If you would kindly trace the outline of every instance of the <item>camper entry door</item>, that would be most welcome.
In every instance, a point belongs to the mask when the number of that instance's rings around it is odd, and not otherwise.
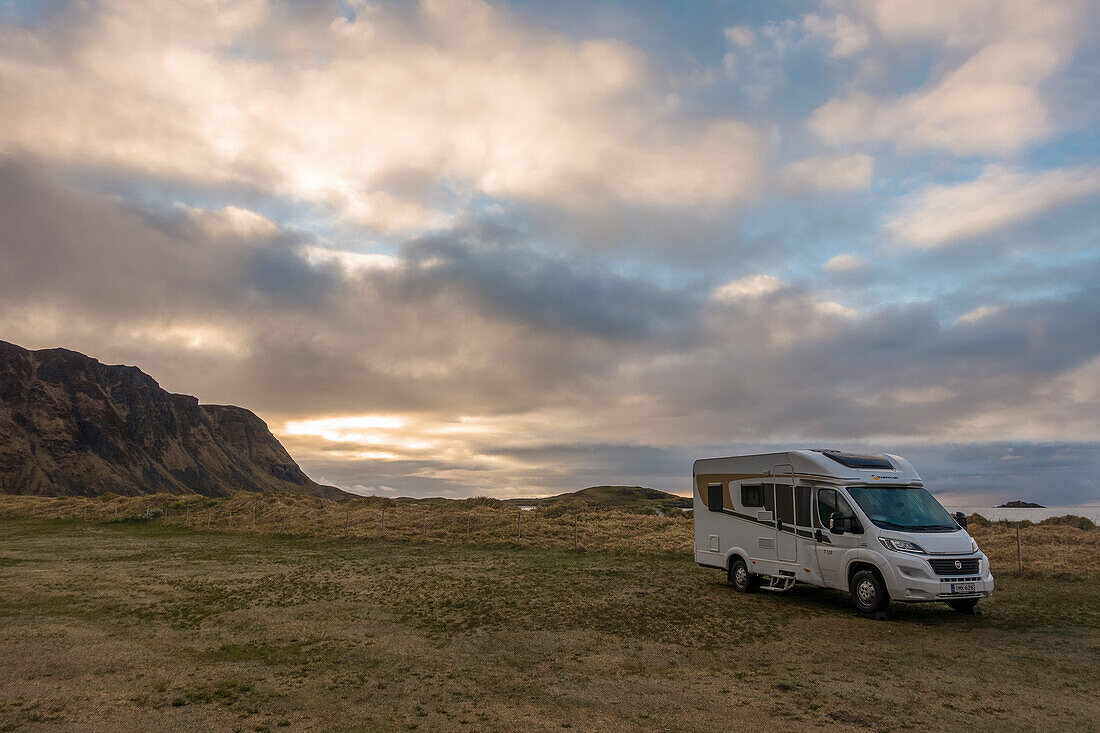
[[[850,533],[834,534],[828,529],[828,519],[835,512],[852,515],[854,513],[847,501],[836,488],[828,487],[817,487],[814,511],[814,520],[815,524],[814,541],[819,568],[824,583],[829,587],[845,589],[847,584],[844,574],[844,562],[849,550],[858,547],[861,536]]]
[[[776,465],[772,471],[775,495],[776,543],[777,557],[778,561],[793,562],[797,561],[795,521],[795,504],[793,467],[789,465]]]

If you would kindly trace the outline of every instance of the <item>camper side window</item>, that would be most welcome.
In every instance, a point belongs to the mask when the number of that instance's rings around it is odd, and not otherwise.
[[[834,511],[841,514],[855,516],[846,499],[833,489],[819,489],[817,493],[817,518],[818,526],[824,529],[828,529],[829,518]]]
[[[764,507],[763,485],[742,485],[741,490],[741,503],[744,508]]]
[[[708,484],[707,502],[709,510],[713,512],[719,512],[723,510],[722,484]]]
[[[790,484],[782,484],[778,483],[774,485],[775,487],[775,513],[776,519],[787,524],[794,524],[795,520],[795,514],[793,488]]]
[[[836,511],[837,503],[837,492],[832,489],[819,489],[817,493],[817,522],[819,527],[827,529],[829,518],[832,513]]]
[[[808,527],[812,526],[811,514],[812,500],[812,487],[804,485],[800,485],[796,487],[796,500],[795,509],[796,525],[802,527]]]

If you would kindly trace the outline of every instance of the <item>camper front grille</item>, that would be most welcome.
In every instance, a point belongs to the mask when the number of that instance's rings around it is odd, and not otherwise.
[[[928,561],[937,575],[946,576],[976,575],[979,570],[979,558],[961,558],[959,559],[931,559]]]

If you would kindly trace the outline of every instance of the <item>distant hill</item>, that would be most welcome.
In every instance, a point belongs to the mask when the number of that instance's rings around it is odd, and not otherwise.
[[[523,505],[542,506],[562,502],[584,502],[590,506],[613,507],[691,508],[693,500],[689,497],[682,497],[655,489],[635,486],[595,486],[568,493],[547,497],[524,499],[508,499],[508,503]]]
[[[998,506],[998,508],[1046,508],[1042,505],[1037,503],[1019,500],[1013,500]]]
[[[83,354],[61,348],[31,351],[0,340],[0,493],[91,496],[106,493],[133,495],[161,492],[223,496],[238,490],[289,492],[343,499],[351,496],[333,487],[319,485],[307,477],[258,416],[242,407],[199,404],[196,397],[168,393],[151,377],[135,367],[106,365]]]

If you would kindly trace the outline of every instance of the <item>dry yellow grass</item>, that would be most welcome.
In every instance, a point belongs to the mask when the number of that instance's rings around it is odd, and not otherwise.
[[[1093,579],[1100,579],[1100,529],[1085,530],[1063,525],[1033,525],[1019,529],[1024,573],[1058,574]],[[1017,528],[1000,524],[994,524],[987,527],[972,525],[969,529],[981,548],[989,557],[994,574],[1018,572]]]
[[[609,509],[561,513],[543,508],[526,512],[509,505],[480,499],[439,503],[401,504],[386,499],[366,498],[340,503],[320,498],[294,495],[239,493],[229,498],[181,497],[163,494],[138,497],[46,497],[0,496],[0,516],[46,518],[79,521],[153,521],[174,526],[222,532],[250,532],[316,536],[343,536],[433,542],[513,545],[551,549],[577,548],[611,552],[656,552],[691,553],[692,549],[692,523],[690,515],[674,510],[664,517]]]
[[[609,508],[559,507],[522,511],[514,506],[486,499],[408,504],[380,498],[363,498],[341,503],[303,495],[242,493],[223,499],[162,494],[139,497],[54,497],[0,496],[0,516],[49,518],[77,521],[148,521],[206,531],[395,540],[414,542],[511,546],[633,554],[666,553],[690,555],[693,548],[693,524],[691,514],[673,510],[661,516]],[[1063,574],[1100,579],[1100,530],[1048,524],[1023,527],[1020,532],[1024,572]],[[1016,527],[1000,524],[971,523],[970,531],[991,560],[995,574],[1018,573]]]

